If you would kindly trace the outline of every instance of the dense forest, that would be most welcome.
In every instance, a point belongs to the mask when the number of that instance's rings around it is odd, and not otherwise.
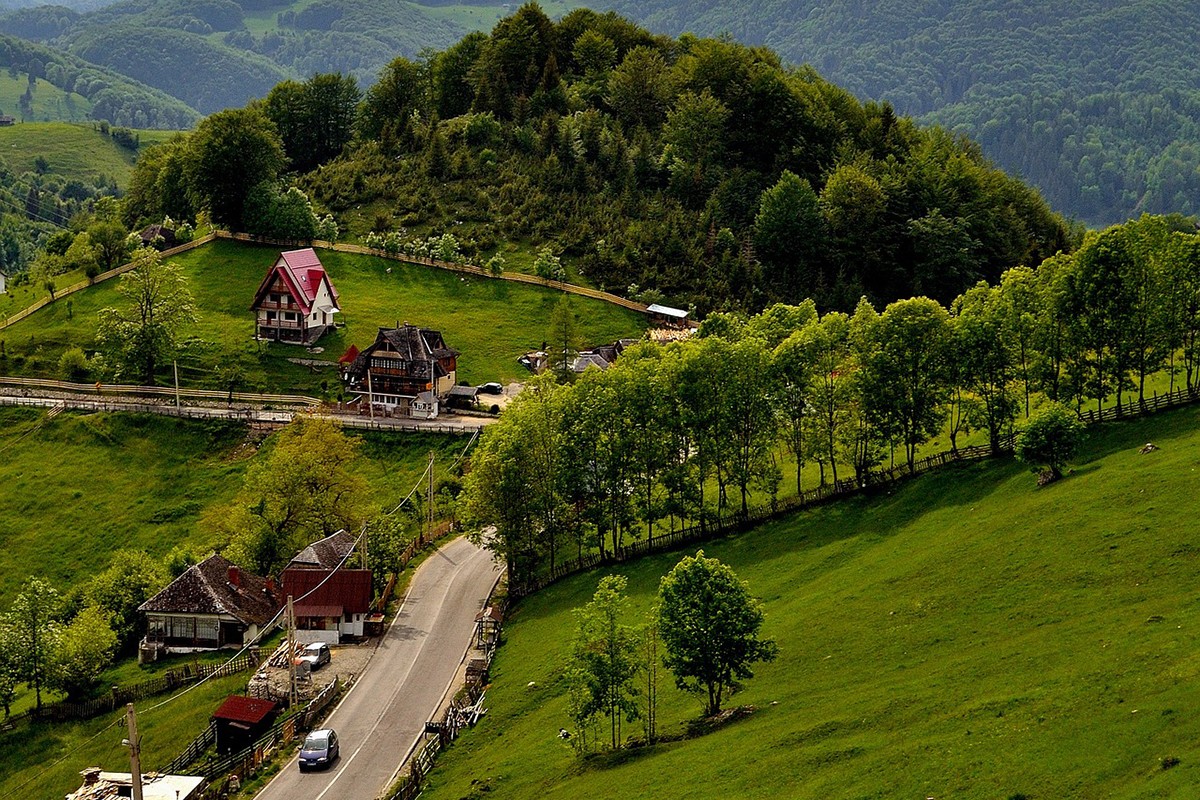
[[[179,219],[208,209],[219,223],[254,229],[257,221],[245,213],[250,175],[273,180],[277,171],[268,143],[254,150],[241,143],[229,157],[253,167],[238,168],[215,157],[221,139],[269,124],[312,201],[338,214],[352,234],[455,234],[467,256],[483,258],[512,240],[550,246],[595,285],[645,298],[665,296],[703,311],[725,307],[751,309],[813,296],[822,307],[851,308],[863,294],[880,303],[920,293],[947,303],[964,288],[1019,264],[1033,264],[1072,245],[1072,233],[1034,191],[991,166],[972,142],[899,116],[887,104],[864,104],[809,70],[786,69],[774,53],[722,40],[658,37],[615,15],[576,10],[555,24],[533,3],[500,22],[490,35],[474,34],[424,60],[394,59],[359,104],[352,78],[317,75],[304,84],[285,82],[243,112],[213,115],[187,140],[144,160],[130,193],[129,222],[169,215]],[[240,179],[220,183],[222,195],[205,197],[195,184],[198,160],[217,164]],[[178,175],[193,176],[191,190],[178,191]]]
[[[485,433],[465,482],[468,508],[476,521],[498,526],[494,544],[516,582],[544,576],[579,553],[614,553],[632,540],[667,533],[685,525],[745,515],[752,503],[773,502],[779,494],[847,480],[862,485],[876,468],[913,464],[919,447],[935,437],[957,448],[971,431],[981,431],[994,450],[1026,415],[1025,431],[1050,431],[1085,405],[1114,399],[1121,408],[1151,397],[1150,376],[1161,389],[1200,389],[1200,237],[1189,219],[1148,216],[1092,235],[1074,255],[1055,255],[1035,268],[1014,267],[993,284],[980,282],[945,307],[929,298],[900,299],[880,311],[864,299],[852,313],[819,313],[812,303],[773,306],[756,316],[717,314],[704,321],[698,339],[667,345],[643,345],[628,351],[607,371],[594,369],[561,383],[551,373],[533,382]],[[1018,438],[1017,450],[1049,481],[1057,467],[1027,439]],[[570,324],[556,325],[549,344],[557,364],[569,363]]]
[[[1078,0],[1050,5],[1029,0],[882,0],[873,4],[753,0],[741,3],[669,0],[612,0],[612,6],[655,30],[675,34],[685,31],[711,35],[727,32],[740,41],[771,45],[787,62],[812,64],[827,78],[863,98],[890,102],[900,111],[968,133],[1004,168],[1039,187],[1054,207],[1095,225],[1116,222],[1142,211],[1196,213],[1196,109],[1200,98],[1200,52],[1194,47],[1198,25],[1195,6],[1161,0]]]

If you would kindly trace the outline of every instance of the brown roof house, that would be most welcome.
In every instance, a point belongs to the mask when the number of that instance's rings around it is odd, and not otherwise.
[[[269,732],[279,712],[278,706],[272,701],[235,695],[230,695],[211,717],[215,728],[215,739],[216,749],[219,754],[226,755],[238,752],[251,746],[260,738]]]
[[[293,596],[298,640],[305,643],[321,641],[330,644],[339,644],[343,636],[364,636],[364,624],[370,610],[373,591],[372,571],[364,569],[356,569],[358,558],[352,554],[356,539],[344,530],[305,547],[285,568],[282,575],[283,594]]]
[[[282,605],[279,594],[272,582],[240,568],[219,555],[213,555],[190,568],[138,608],[146,617],[148,631],[139,657],[154,659],[160,653],[185,653],[239,646],[257,637],[262,627],[272,620]]]
[[[251,308],[256,314],[256,335],[261,338],[294,344],[311,345],[334,325],[334,315],[340,313],[338,294],[313,248],[282,252],[261,283]]]
[[[441,400],[447,396],[455,385],[458,351],[448,346],[439,331],[406,324],[393,329],[381,328],[374,343],[363,350],[343,367],[343,377],[351,390],[360,393],[360,399],[391,415],[430,419],[437,418]]]

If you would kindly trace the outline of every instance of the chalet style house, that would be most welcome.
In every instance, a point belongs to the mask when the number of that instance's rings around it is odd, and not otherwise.
[[[438,415],[441,400],[447,396],[455,384],[458,351],[448,347],[439,331],[406,324],[401,327],[390,329],[381,328],[374,343],[362,351],[348,353],[342,359],[344,379],[351,390],[359,393],[361,401],[392,415],[431,419]]]
[[[350,556],[355,544],[355,537],[345,531],[340,531],[306,547],[294,557],[282,573],[283,593],[300,599],[294,605],[297,640],[304,643],[323,642],[333,645],[339,644],[343,636],[363,637],[365,620],[370,611],[372,595],[372,571],[357,568],[358,556]]]
[[[137,610],[146,616],[147,633],[139,652],[140,660],[155,660],[160,653],[188,653],[241,645],[257,636],[260,628],[270,621],[282,605],[280,595],[272,582],[240,568],[219,555],[213,555],[188,569]]]
[[[334,315],[341,312],[338,306],[339,296],[323,266],[312,247],[299,250],[282,252],[258,288],[252,308],[256,315],[256,336],[268,340],[305,345],[313,345],[334,323]]]

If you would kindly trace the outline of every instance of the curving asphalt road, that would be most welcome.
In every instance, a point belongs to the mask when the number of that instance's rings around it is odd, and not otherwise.
[[[401,609],[365,671],[324,724],[338,732],[342,756],[327,772],[299,772],[295,756],[257,796],[259,800],[374,800],[383,792],[423,731],[425,722],[434,715],[466,652],[474,632],[474,620],[500,574],[489,553],[460,537],[438,550],[417,570]]]

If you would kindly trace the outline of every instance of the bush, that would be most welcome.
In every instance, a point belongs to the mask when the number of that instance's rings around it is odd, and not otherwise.
[[[67,348],[60,357],[58,363],[59,371],[63,378],[70,381],[82,381],[88,379],[90,372],[90,365],[86,355],[82,349],[76,346]]]
[[[1077,415],[1060,403],[1051,403],[1034,413],[1016,439],[1015,450],[1017,457],[1031,466],[1036,473],[1045,468],[1051,481],[1062,477],[1062,471],[1066,464],[1076,453],[1083,437],[1084,427]]]

